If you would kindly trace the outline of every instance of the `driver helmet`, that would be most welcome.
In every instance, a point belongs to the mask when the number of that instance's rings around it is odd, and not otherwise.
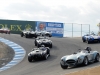
[[[89,47],[86,48],[87,51],[91,51],[91,48]]]
[[[41,45],[41,47],[46,47],[43,45]]]

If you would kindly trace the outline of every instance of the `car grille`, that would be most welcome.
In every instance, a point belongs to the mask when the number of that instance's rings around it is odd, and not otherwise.
[[[49,44],[49,42],[42,42],[42,44]]]
[[[75,60],[74,60],[70,59],[72,60],[67,60],[66,63],[71,64],[71,63],[75,63]]]
[[[40,54],[35,54],[34,57],[40,57],[42,55]]]
[[[98,39],[94,39],[94,41],[98,41]]]

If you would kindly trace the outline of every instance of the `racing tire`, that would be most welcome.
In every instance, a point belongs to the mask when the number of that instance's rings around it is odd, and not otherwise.
[[[38,43],[37,45],[38,49],[40,46]]]
[[[51,56],[50,53],[49,51],[49,56]]]
[[[32,59],[29,55],[28,60],[30,62],[32,62]]]
[[[37,43],[35,41],[35,46],[37,46]]]
[[[100,56],[98,53],[95,58],[95,62],[99,62]]]
[[[63,65],[60,63],[62,69],[67,69],[69,67],[64,65]]]
[[[47,60],[48,58],[48,54],[45,54],[44,56],[44,60]]]
[[[28,38],[28,36],[29,35],[25,34],[25,37]]]
[[[83,64],[85,66],[87,66],[89,62],[87,57],[84,57]]]
[[[10,32],[7,33],[10,34]]]
[[[49,37],[52,37],[52,35],[49,35]]]
[[[37,37],[36,33],[34,37],[37,38]]]
[[[22,32],[21,35],[22,38],[24,36]]]
[[[52,48],[52,44],[50,44],[50,48]]]
[[[47,53],[50,57],[50,50],[47,50]]]
[[[82,41],[85,42],[85,40]]]
[[[87,44],[91,44],[90,43],[87,38],[87,42],[86,40]]]

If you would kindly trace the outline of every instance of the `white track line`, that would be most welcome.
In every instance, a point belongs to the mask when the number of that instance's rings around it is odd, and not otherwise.
[[[23,48],[19,45],[13,42],[6,39],[0,37],[0,42],[3,42],[4,43],[10,47],[15,51],[15,55],[12,61],[10,62],[6,65],[1,68],[0,67],[0,72],[8,69],[14,66],[15,65],[16,65],[23,60],[26,54],[26,51],[23,49],[25,48]]]

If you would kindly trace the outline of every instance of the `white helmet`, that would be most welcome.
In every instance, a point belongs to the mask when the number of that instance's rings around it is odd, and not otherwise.
[[[46,47],[43,45],[41,45],[41,47]]]

